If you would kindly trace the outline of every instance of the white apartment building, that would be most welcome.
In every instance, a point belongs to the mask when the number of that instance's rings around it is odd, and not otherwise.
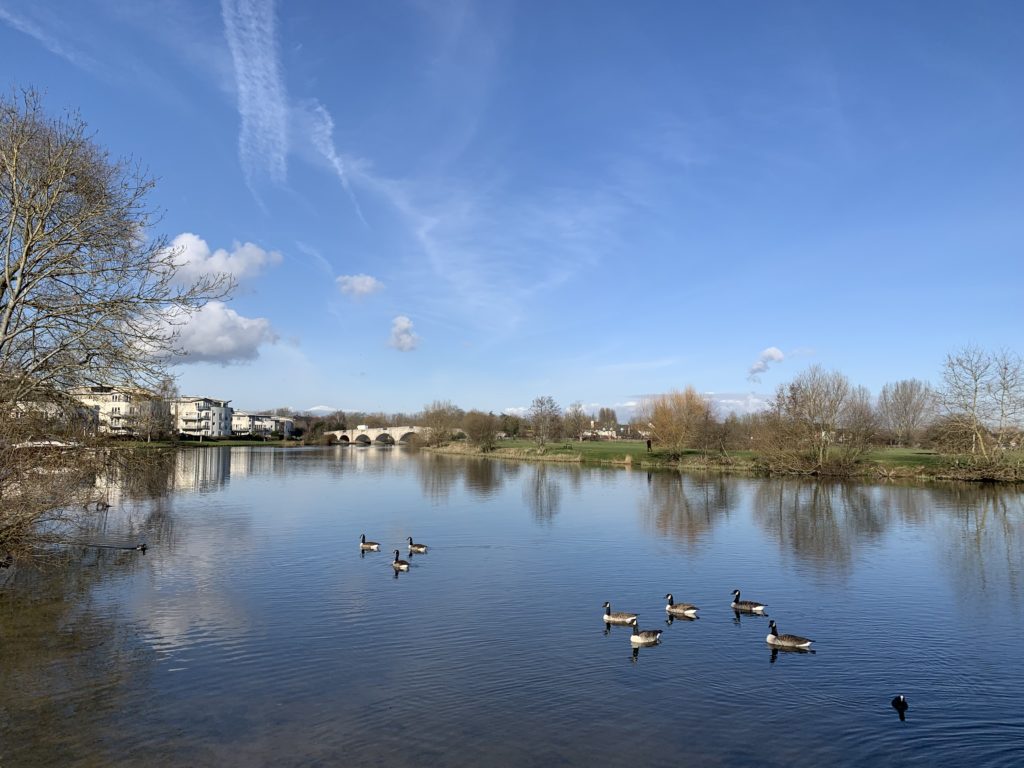
[[[282,433],[287,439],[291,434],[295,425],[291,419],[261,414],[254,414],[242,411],[233,411],[231,430],[234,435],[263,436],[268,436],[274,433]]]
[[[170,409],[179,433],[199,437],[230,437],[232,433],[232,419],[233,409],[229,406],[230,401],[206,397],[179,397],[171,401]]]
[[[70,394],[95,413],[97,428],[101,432],[117,435],[138,435],[150,430],[156,430],[166,423],[167,404],[158,397],[145,390],[139,389],[125,389],[107,386],[87,386],[71,390]]]

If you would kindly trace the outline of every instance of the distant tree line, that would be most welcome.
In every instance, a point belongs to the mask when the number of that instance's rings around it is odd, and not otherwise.
[[[692,386],[645,398],[628,424],[620,424],[616,410],[604,407],[589,413],[578,400],[564,409],[549,394],[536,397],[523,415],[464,410],[448,400],[433,401],[417,413],[385,413],[339,412],[325,416],[292,415],[298,428],[314,440],[331,430],[411,424],[426,427],[425,443],[435,446],[461,439],[488,451],[502,438],[532,439],[540,446],[559,440],[585,440],[611,436],[647,439],[672,459],[694,452],[726,458],[736,451],[748,452],[766,471],[805,474],[847,474],[871,451],[882,446],[921,447],[952,455],[966,455],[983,462],[1019,461],[1024,439],[1024,363],[1018,354],[969,346],[945,356],[938,386],[912,378],[884,384],[876,399],[865,387],[852,383],[844,374],[813,365],[776,389],[764,410],[754,413],[720,415],[713,402]]]

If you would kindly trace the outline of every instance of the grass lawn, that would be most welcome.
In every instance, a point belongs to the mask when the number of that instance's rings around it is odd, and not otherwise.
[[[583,462],[622,462],[628,455],[633,463],[641,462],[657,464],[665,464],[673,460],[668,451],[655,447],[648,453],[645,440],[613,440],[591,441],[561,440],[547,443],[542,449],[532,440],[515,439],[498,441],[495,447],[495,453],[499,455],[504,451],[522,451],[537,452],[536,455],[555,457],[563,456],[567,458],[579,455]],[[730,451],[729,456],[735,459],[751,459],[754,453],[750,451]],[[681,457],[684,462],[689,458],[698,459],[703,455],[699,450],[686,450]],[[720,454],[714,454],[715,458],[720,458]]]
[[[902,448],[892,447],[890,448],[882,448],[869,452],[867,456],[868,461],[887,466],[906,467],[920,466],[931,467],[940,465],[949,459],[931,450],[916,448]]]

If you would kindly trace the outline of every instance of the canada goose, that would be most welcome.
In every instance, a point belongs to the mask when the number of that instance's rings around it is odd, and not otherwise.
[[[637,620],[637,614],[621,612],[612,613],[610,602],[606,601],[603,605],[604,610],[604,614],[603,618],[606,624],[618,624],[627,625]]]
[[[428,549],[428,546],[424,544],[414,543],[411,536],[407,537],[408,543],[408,548],[411,552],[420,553],[426,553]]]
[[[733,598],[731,606],[734,610],[755,613],[763,613],[766,607],[765,605],[757,602],[746,600],[740,600],[740,590],[737,589],[733,591]]]
[[[631,622],[632,628],[632,633],[630,639],[631,644],[638,645],[654,644],[658,642],[663,630],[639,630],[637,620],[635,619]]]
[[[366,541],[365,533],[360,535],[360,549],[366,551],[380,551],[380,543],[373,541]]]
[[[399,559],[399,550],[396,549],[394,552],[395,557],[392,566],[396,571],[408,571],[410,566],[408,562],[404,560]]]
[[[134,548],[135,551],[138,551],[144,554],[147,550],[147,544],[144,542],[136,545]]]
[[[900,694],[892,699],[891,706],[898,712],[900,721],[905,721],[905,714],[909,706],[904,695]]]
[[[673,595],[669,593],[664,597],[668,602],[665,609],[670,615],[691,618],[696,618],[699,608],[694,605],[686,603],[674,603]]]
[[[810,647],[812,640],[804,637],[788,634],[779,635],[777,632],[776,622],[772,619],[769,623],[769,633],[765,641],[770,644],[782,647],[806,649]]]

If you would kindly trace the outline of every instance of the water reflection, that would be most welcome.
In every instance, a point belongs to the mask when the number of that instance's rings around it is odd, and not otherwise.
[[[718,520],[727,516],[733,502],[731,491],[734,483],[721,476],[700,476],[669,472],[647,473],[647,495],[640,498],[640,511],[645,524],[663,536],[668,536],[692,546],[714,527]]]
[[[465,486],[475,497],[486,498],[493,496],[503,483],[506,465],[505,463],[482,459],[470,459],[465,462]]]
[[[867,486],[796,479],[782,479],[772,478],[755,485],[754,512],[757,522],[781,544],[798,556],[823,567],[838,564],[849,565],[854,545],[864,540],[879,537],[888,526],[889,518],[885,508],[874,504]]]
[[[946,550],[944,569],[954,571],[954,585],[980,583],[984,591],[989,583],[1009,586],[1009,591],[1019,602],[1022,584],[1024,502],[1020,493],[990,485],[946,484],[922,488],[773,478],[754,483],[753,515],[760,526],[788,551],[821,569],[849,568],[856,552],[861,551],[866,542],[879,541],[894,524],[933,528]]]
[[[796,648],[792,648],[780,646],[772,646],[770,653],[770,664],[775,664],[780,654],[791,655],[812,655],[816,654],[816,650],[812,649]]]
[[[550,523],[559,510],[562,491],[561,485],[555,477],[553,472],[547,464],[539,463],[531,466],[532,474],[525,482],[523,490],[524,501],[531,510],[536,521],[542,523]]]
[[[732,611],[732,623],[737,626],[741,626],[744,620],[758,622],[763,618],[767,618],[770,614],[766,611],[762,612],[743,611],[733,608]]]
[[[448,456],[429,453],[421,453],[416,464],[416,470],[422,492],[430,500],[435,503],[440,503],[448,500],[459,474],[464,466],[455,459]]]
[[[856,717],[856,707],[880,708],[879,681],[906,680],[911,696],[928,695],[928,716],[915,724],[931,745],[942,731],[958,735],[944,764],[993,764],[991,745],[1013,744],[1022,724],[1017,715],[986,723],[981,704],[1011,713],[1021,686],[1019,664],[1022,498],[1018,490],[967,486],[903,487],[635,473],[440,457],[396,449],[192,449],[141,474],[122,467],[95,481],[114,506],[88,518],[82,529],[96,542],[147,540],[149,552],[71,548],[80,566],[59,574],[0,568],[0,679],[9,696],[0,710],[0,764],[48,764],[60,753],[76,766],[143,761],[142,749],[162,764],[293,762],[363,765],[460,764],[467,753],[494,764],[515,763],[524,743],[501,726],[513,719],[531,730],[530,751],[518,762],[596,765],[604,756],[591,747],[602,736],[632,739],[642,753],[611,762],[672,765],[674,750],[643,749],[680,728],[696,763],[754,763],[758,746],[771,741],[785,764],[821,765],[839,753],[859,764],[915,745],[883,739],[895,729],[890,717]],[[769,648],[769,662],[786,678],[787,694],[736,736],[721,714],[760,691],[765,618],[736,612],[728,622],[728,589],[746,584],[797,627],[818,625],[826,653],[812,661],[802,649]],[[685,568],[686,597],[709,601],[705,622],[669,631],[682,633],[639,666],[641,646],[627,648],[631,627],[614,632],[578,605],[613,586],[625,606],[675,624],[649,586]],[[355,563],[349,547],[363,530],[397,546],[411,531],[445,545],[442,560],[414,560],[416,575],[399,585],[386,546],[378,561]],[[509,631],[508,623],[480,621],[481,605],[503,616],[536,616],[551,643],[539,654],[533,632]],[[405,599],[444,609],[417,613],[415,631],[375,631],[394,624]],[[765,551],[772,553],[772,581],[730,575],[744,559],[759,569]],[[873,654],[845,625],[895,638],[889,651]],[[665,671],[691,668],[699,685],[666,684]],[[700,551],[651,546],[652,532]],[[948,621],[962,622],[965,631],[933,644]],[[841,604],[844,614],[813,622],[821,607]],[[440,510],[407,501],[422,498],[451,502]],[[937,592],[945,601],[939,614],[926,599]],[[622,664],[609,675],[578,673]],[[408,743],[427,744],[422,753],[408,754]]]

